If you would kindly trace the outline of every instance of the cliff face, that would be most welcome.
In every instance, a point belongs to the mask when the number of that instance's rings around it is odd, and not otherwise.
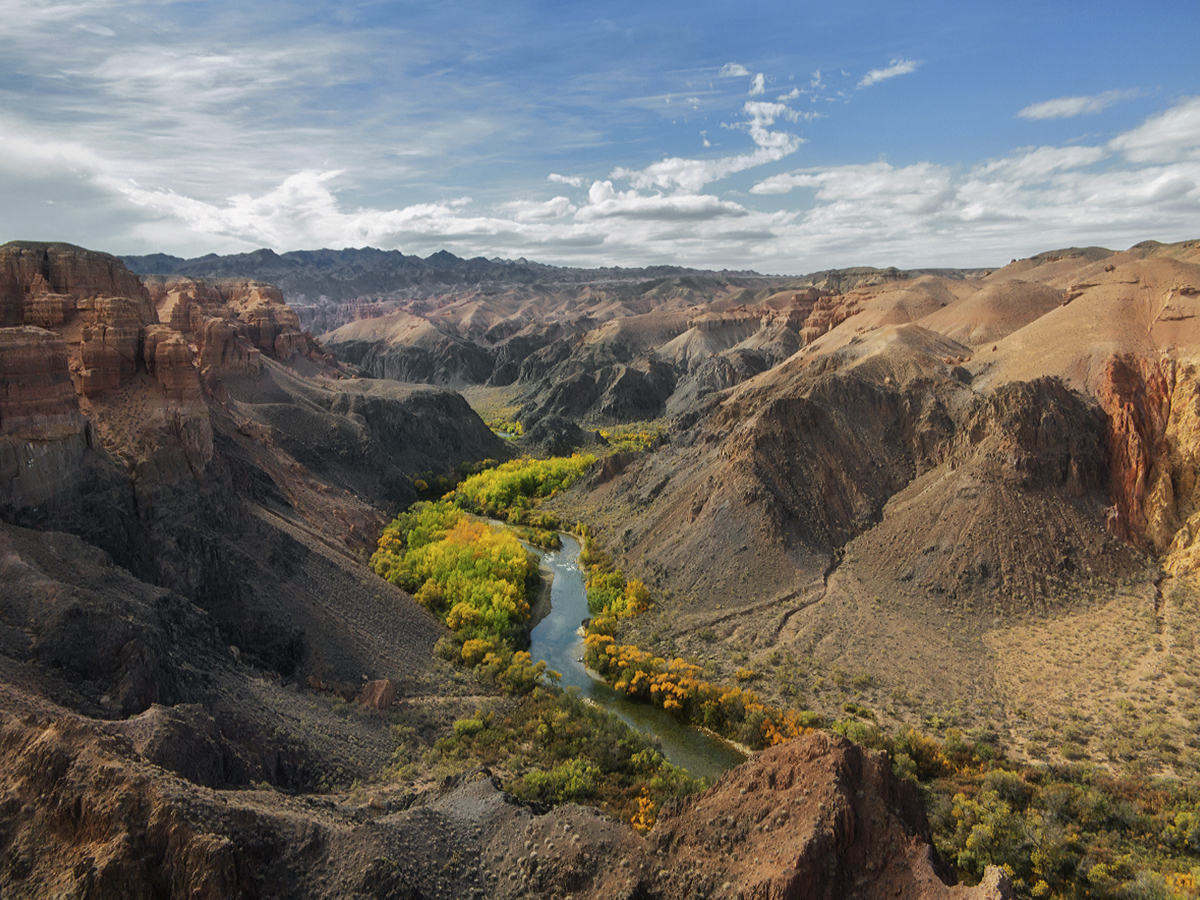
[[[204,469],[213,456],[212,430],[200,379],[213,386],[224,376],[259,375],[265,359],[278,359],[311,374],[346,374],[310,334],[298,331],[299,320],[274,286],[242,279],[209,284],[185,278],[152,282],[152,291],[113,257],[64,244],[9,243],[0,248],[0,317],[9,328],[0,328],[4,396],[0,401],[0,506],[33,507],[78,485],[88,438],[86,417],[93,418],[99,447],[125,458],[135,471],[152,470],[168,483]]]
[[[1097,394],[1108,416],[1111,511],[1108,520],[1110,530],[1123,540],[1166,557],[1166,568],[1173,574],[1196,570],[1200,564],[1200,484],[1200,376],[1195,361],[1155,360],[1125,355],[1110,359]]]
[[[156,308],[158,320],[189,339],[194,346],[202,369],[232,370],[244,373],[261,372],[261,357],[288,362],[300,355],[314,366],[338,372],[335,358],[324,350],[309,333],[301,331],[299,317],[284,301],[282,294],[275,286],[248,279],[220,279],[210,282],[184,277],[155,276],[147,278],[147,286]]]
[[[273,286],[241,279],[209,284],[188,278],[154,282],[150,291],[111,257],[64,245],[10,244],[0,248],[0,293],[22,317],[42,324],[0,328],[0,515],[14,525],[76,533],[140,579],[162,586],[203,608],[221,634],[257,664],[292,676],[300,670],[327,685],[357,690],[360,673],[374,670],[381,647],[323,623],[328,592],[277,570],[276,555],[307,561],[313,540],[353,568],[391,509],[416,499],[410,478],[424,472],[444,473],[465,458],[503,457],[507,450],[457,395],[434,389],[358,383],[310,335],[297,331],[298,319]]]
[[[60,493],[68,491],[78,480],[83,455],[87,445],[87,423],[80,411],[68,368],[67,344],[59,335],[34,327],[0,328],[0,501],[19,506],[35,506]]]
[[[0,326],[9,327],[26,324],[43,326],[61,324],[71,299],[102,296],[131,298],[137,302],[140,317],[145,321],[153,320],[148,295],[140,279],[115,257],[66,244],[26,242],[11,242],[0,247]]]

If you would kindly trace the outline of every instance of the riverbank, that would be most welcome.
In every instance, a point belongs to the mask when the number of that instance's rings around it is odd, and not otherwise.
[[[575,537],[561,532],[562,549],[542,552],[539,567],[543,565],[551,571],[550,612],[532,629],[530,653],[534,663],[542,662],[561,675],[560,687],[578,689],[580,698],[615,715],[629,726],[657,740],[666,759],[697,777],[716,778],[726,770],[743,762],[750,753],[719,736],[682,723],[660,707],[628,700],[583,664],[584,643],[580,630],[581,623],[590,616],[583,570],[579,565],[580,544]]]

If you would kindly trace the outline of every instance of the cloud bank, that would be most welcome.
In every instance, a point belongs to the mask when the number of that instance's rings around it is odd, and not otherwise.
[[[0,0],[0,11],[21,26],[0,33],[0,237],[64,240],[122,253],[164,251],[178,254],[372,245],[424,254],[445,248],[464,256],[523,256],[558,263],[635,265],[661,262],[798,273],[841,264],[977,265],[1082,241],[1120,247],[1151,237],[1171,241],[1195,236],[1200,222],[1200,97],[1151,103],[1177,86],[1066,96],[1026,106],[1015,116],[1030,121],[1097,114],[1125,100],[1144,103],[1140,124],[1058,145],[1021,147],[1000,128],[973,146],[906,135],[903,107],[887,129],[861,119],[871,97],[858,92],[921,68],[915,50],[899,49],[882,68],[852,74],[818,47],[750,67],[730,60],[731,42],[667,46],[660,38],[677,23],[659,15],[660,33],[607,25],[572,29],[568,7],[479,7],[469,23],[444,6],[332,8],[302,0],[288,7],[217,0],[197,5],[131,0]],[[973,71],[941,53],[935,67],[945,99],[926,92],[919,99],[951,124],[971,120],[949,105],[953,78]],[[889,30],[870,46],[928,47]],[[995,121],[1020,136],[1029,130],[1007,113]],[[1028,101],[1008,93],[994,108],[1012,111]],[[1194,62],[1171,59],[1183,84]],[[540,53],[549,39],[561,52]]]

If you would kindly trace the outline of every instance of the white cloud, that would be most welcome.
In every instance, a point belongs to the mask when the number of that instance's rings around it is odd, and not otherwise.
[[[584,183],[584,178],[580,176],[566,176],[556,173],[551,173],[548,177],[548,181],[555,183],[564,184],[576,187],[582,187]]]
[[[41,173],[57,173],[64,170],[77,176],[98,177],[104,175],[108,167],[98,153],[77,141],[57,139],[50,135],[32,134],[19,123],[10,119],[0,119],[0,171],[12,176],[25,172],[30,174]]]
[[[1146,120],[1142,125],[1111,140],[1108,147],[1124,154],[1127,160],[1137,163],[1167,163],[1200,159],[1200,97],[1185,98],[1174,107],[1159,115]]]
[[[521,222],[540,221],[559,219],[577,211],[578,208],[565,197],[557,196],[548,201],[516,200],[500,204],[497,208],[509,214],[516,220]]]
[[[1060,118],[1069,118],[1087,114],[1096,114],[1122,100],[1138,96],[1137,90],[1118,91],[1114,90],[1090,96],[1064,97],[1033,104],[1024,108],[1017,113],[1018,117],[1033,120]]]
[[[741,171],[777,161],[795,152],[803,142],[802,138],[786,132],[768,130],[779,117],[795,121],[810,116],[791,110],[786,104],[763,101],[746,101],[742,107],[747,121],[724,127],[747,131],[757,148],[751,152],[713,159],[697,159],[681,157],[668,157],[640,169],[617,167],[610,174],[610,178],[628,180],[634,189],[678,190],[687,193],[695,193],[706,185]]]
[[[105,26],[95,25],[87,23],[81,23],[73,26],[78,30],[104,37],[114,37],[116,32]]]
[[[634,191],[619,192],[615,190],[611,181],[595,181],[589,189],[589,205],[582,209],[578,217],[583,221],[615,217],[645,219],[657,221],[685,221],[746,216],[748,211],[738,204],[721,200],[710,195],[692,194],[680,194],[669,196],[657,194],[647,196]]]
[[[781,101],[787,101],[799,98],[801,95],[799,88],[793,88],[792,90],[784,94],[779,95],[778,100]]]
[[[1022,150],[1008,157],[983,164],[976,170],[982,175],[1007,178],[1023,182],[1034,182],[1045,179],[1053,173],[1088,166],[1104,159],[1110,155],[1103,147],[1069,146],[1065,147],[1043,147]]]
[[[1032,147],[965,169],[926,162],[899,167],[885,163],[802,169],[765,178],[751,188],[751,195],[782,194],[799,189],[812,191],[803,213],[778,226],[771,253],[785,259],[788,250],[828,265],[851,264],[940,265],[988,264],[1054,246],[1101,243],[1119,249],[1150,237],[1177,241],[1194,235],[1200,208],[1200,135],[1189,124],[1196,99],[1189,99],[1104,146]],[[1136,164],[1139,155],[1161,162],[1155,165]],[[1114,150],[1124,151],[1124,164],[1115,159]]]
[[[750,153],[715,159],[696,159],[676,157],[666,158],[639,170],[633,170],[620,167],[613,170],[610,177],[626,180],[636,189],[677,189],[687,193],[695,193],[706,185],[739,172],[781,159],[795,150],[799,145],[799,140],[792,137],[791,142],[779,147],[761,147]]]
[[[765,91],[765,78],[763,73],[757,73],[754,77],[749,92],[749,96],[757,96],[763,94]]]
[[[750,128],[758,148],[749,153],[715,159],[666,158],[637,171],[620,167],[613,170],[610,177],[629,181],[634,189],[676,189],[688,193],[698,192],[706,185],[736,173],[782,159],[794,152],[802,142],[801,138],[781,132],[770,132],[758,126]]]
[[[888,67],[880,69],[871,70],[859,81],[857,87],[862,88],[902,75],[913,73],[920,64],[919,60],[893,59]]]
[[[752,73],[744,66],[735,62],[731,62],[724,65],[718,73],[718,77],[726,78],[729,77],[743,77],[748,76]]]

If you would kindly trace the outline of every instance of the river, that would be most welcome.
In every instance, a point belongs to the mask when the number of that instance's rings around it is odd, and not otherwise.
[[[584,579],[578,564],[579,545],[571,536],[561,535],[562,550],[543,553],[543,561],[553,574],[551,593],[551,612],[532,630],[530,652],[534,661],[545,660],[549,668],[561,673],[561,687],[579,687],[582,696],[613,713],[633,728],[658,738],[663,753],[671,763],[686,769],[694,776],[713,778],[744,761],[745,757],[731,746],[696,729],[683,725],[658,706],[628,701],[604,682],[591,676],[580,660],[584,651],[583,641],[578,632],[581,621],[589,616]]]

